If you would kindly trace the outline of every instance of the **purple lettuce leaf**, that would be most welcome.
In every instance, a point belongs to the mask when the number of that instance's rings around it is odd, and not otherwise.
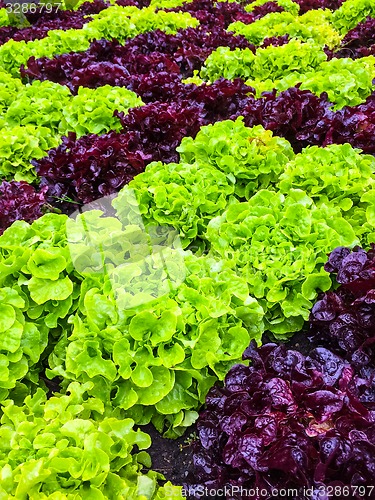
[[[241,21],[248,23],[254,22],[257,18],[251,13],[247,13],[244,8],[244,6],[239,3],[217,2],[213,2],[210,0],[194,0],[177,7],[165,10],[169,12],[187,12],[199,20],[201,26],[207,29],[227,28],[232,22]]]
[[[285,45],[291,40],[288,34],[283,35],[271,37],[266,37],[263,41],[261,45],[261,48],[265,48],[269,46],[275,46],[273,47]]]
[[[289,140],[296,151],[300,151],[303,148],[309,145],[321,144],[324,142],[332,120],[333,112],[326,96],[317,97],[309,91],[302,91],[297,87],[293,87],[285,91],[278,93],[276,91],[263,93],[263,98],[251,101],[242,109],[240,113],[244,118],[245,124],[250,127],[255,125],[260,124],[265,128],[273,131],[274,134],[282,136]]]
[[[346,34],[342,40],[339,48],[335,51],[329,51],[329,57],[351,58],[355,59],[371,55],[375,55],[375,19],[368,17],[365,21],[361,22]]]
[[[76,140],[75,134],[72,133],[62,139],[62,144],[48,152],[48,156],[32,162],[36,168],[37,172],[41,179],[41,186],[48,189],[47,197],[50,203],[68,213],[74,210],[77,205],[88,203],[102,197],[113,193],[119,190],[137,174],[143,171],[147,163],[151,160],[150,156],[143,152],[139,147],[134,149],[130,147],[130,141],[128,135],[111,132],[102,136],[88,135]]]
[[[63,54],[50,59],[45,57],[38,59],[32,57],[28,60],[27,67],[21,66],[21,75],[30,80],[36,79],[53,81],[70,87],[75,93],[80,85],[93,88],[107,84],[131,87],[132,81],[137,81],[141,75],[149,75],[157,72],[171,72],[180,73],[182,78],[191,76],[195,70],[199,70],[213,50],[220,46],[227,46],[231,48],[246,48],[256,49],[243,37],[228,33],[222,28],[216,27],[208,33],[203,27],[181,30],[175,35],[169,35],[159,30],[139,35],[128,41],[124,46],[115,41],[100,40],[93,42],[88,50],[80,53]]]
[[[317,341],[334,349],[350,360],[357,366],[375,365],[375,245],[371,244],[371,249],[367,252],[357,246],[352,250],[342,247],[336,248],[330,255],[325,270],[336,275],[336,281],[340,286],[335,290],[322,295],[313,307],[310,317],[310,336]]]
[[[259,350],[253,342],[243,355],[252,362],[250,366],[235,365],[226,376],[224,387],[214,386],[207,396],[205,410],[201,413],[198,423],[199,442],[195,445],[193,473],[189,475],[185,488],[193,492],[197,486],[218,489],[227,486],[229,493],[228,499],[242,499],[239,489],[266,489],[269,496],[253,496],[254,499],[272,498],[271,489],[292,488],[301,491],[296,498],[304,498],[301,488],[322,488],[335,485],[344,486],[372,485],[375,464],[375,412],[374,369],[365,374],[356,370],[346,361],[324,348],[315,349],[308,356],[275,344],[264,344]],[[193,498],[210,498],[200,496],[192,494]],[[357,494],[351,498],[361,498]]]
[[[4,181],[0,184],[0,234],[16,220],[23,220],[31,222],[42,216],[47,206],[46,194],[47,188],[45,187],[38,191],[31,185],[23,181],[19,182],[13,181],[10,182]]]
[[[338,9],[342,4],[345,0],[292,0],[300,5],[300,16],[310,10],[325,9],[329,9],[333,11]]]

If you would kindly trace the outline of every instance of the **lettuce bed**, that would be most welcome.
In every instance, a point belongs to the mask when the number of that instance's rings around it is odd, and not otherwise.
[[[184,483],[194,498],[197,486],[265,488],[270,499],[274,488],[311,488],[315,495],[332,487],[349,488],[354,498],[361,498],[374,477],[375,362],[374,357],[375,133],[375,9],[372,0],[291,0],[228,2],[205,0],[98,0],[62,3],[51,11],[41,4],[18,15],[0,1],[0,498],[67,500],[183,498],[182,479],[174,486],[153,469],[148,452],[151,437],[139,428],[150,424],[166,438],[178,438],[196,421],[199,437],[193,438],[194,465]],[[303,354],[279,344],[300,331],[315,346]],[[243,498],[232,490],[226,499]]]

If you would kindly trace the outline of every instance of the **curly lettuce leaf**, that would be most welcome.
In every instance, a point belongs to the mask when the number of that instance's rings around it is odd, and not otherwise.
[[[260,45],[266,37],[274,37],[286,35],[304,41],[311,41],[316,43],[323,48],[326,45],[331,48],[337,46],[340,42],[340,35],[335,30],[332,24],[332,13],[328,10],[312,10],[301,16],[296,16],[289,12],[281,12],[271,13],[250,24],[245,24],[240,21],[236,21],[228,26],[228,30],[243,36],[248,40],[256,45]]]
[[[327,57],[322,48],[312,42],[304,43],[298,40],[292,40],[288,44],[277,47],[270,46],[266,48],[258,49],[255,54],[249,49],[239,49],[231,50],[227,47],[220,47],[211,53],[200,72],[200,75],[203,79],[213,81],[221,77],[232,79],[239,77],[245,79],[257,79],[264,80],[271,79],[274,81],[295,73],[301,74],[318,68]]]
[[[47,400],[45,393],[39,389],[33,397],[27,396],[22,406],[16,406],[12,400],[3,402],[0,432],[2,444],[0,450],[0,494],[20,498],[38,499],[42,498],[67,499],[74,498],[81,500],[90,498],[101,499],[116,497],[151,500],[165,497],[165,491],[173,493],[178,498],[182,498],[180,488],[168,484],[159,488],[159,480],[164,480],[163,476],[152,471],[142,472],[143,468],[151,465],[150,457],[145,451],[151,444],[150,437],[142,431],[133,429],[134,421],[128,418],[122,419],[105,415],[105,408],[100,398],[88,396],[87,391],[93,387],[90,383],[82,385],[75,382],[68,387],[65,395],[59,394]]]
[[[211,245],[210,254],[227,260],[248,282],[250,293],[258,299],[266,312],[266,327],[277,336],[297,331],[308,317],[312,302],[319,290],[326,291],[331,285],[329,277],[323,268],[327,254],[337,246],[347,245],[354,246],[358,240],[350,224],[342,218],[340,210],[327,206],[317,207],[304,191],[291,189],[288,195],[284,197],[281,193],[262,189],[247,202],[233,203],[222,216],[216,217],[209,223],[206,236]]]
[[[71,98],[62,110],[62,119],[59,125],[59,131],[63,136],[70,132],[75,132],[78,137],[88,134],[102,134],[111,130],[121,130],[122,126],[120,120],[114,116],[114,110],[125,112],[130,108],[142,105],[142,100],[133,92],[125,88],[117,87],[112,87],[108,85],[94,89],[80,87],[77,95]]]

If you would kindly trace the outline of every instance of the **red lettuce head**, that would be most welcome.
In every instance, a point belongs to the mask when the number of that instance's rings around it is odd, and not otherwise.
[[[226,377],[224,387],[215,386],[208,394],[206,406],[198,421],[199,442],[196,446],[194,457],[194,475],[186,486],[192,494],[197,486],[217,489],[227,487],[227,499],[242,499],[240,487],[254,492],[249,498],[274,498],[272,491],[291,488],[299,490],[297,498],[304,498],[303,489],[313,488],[315,495],[331,486],[352,487],[352,498],[361,498],[354,493],[355,486],[372,486],[375,468],[375,370],[364,373],[356,371],[349,363],[325,348],[317,348],[306,357],[300,353],[275,344],[265,344],[258,350],[254,342],[245,352],[244,358],[252,361],[251,366],[235,365]],[[253,491],[257,488],[267,490],[268,496],[259,496]]]
[[[326,271],[336,274],[336,280],[340,285],[337,290],[322,295],[313,308],[310,317],[310,334],[317,341],[330,346],[349,359],[356,365],[363,366],[370,364],[375,367],[375,245],[371,244],[371,249],[367,252],[357,246],[352,250],[342,247],[337,248],[330,254],[329,259],[325,267]]]
[[[23,181],[19,182],[13,181],[10,182],[4,181],[0,185],[0,234],[16,220],[23,220],[31,222],[42,216],[45,208],[47,208],[46,194],[47,188],[45,187],[38,192],[33,186]]]

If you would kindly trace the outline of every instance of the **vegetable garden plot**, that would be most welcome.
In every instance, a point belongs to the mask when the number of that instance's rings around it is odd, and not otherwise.
[[[296,500],[333,494],[337,498],[375,498],[375,362],[374,353],[375,137],[375,5],[372,0],[320,1],[96,0],[85,2],[30,6],[20,15],[6,3],[0,8],[0,498],[65,500],[130,499],[215,498],[222,490],[226,499],[271,498],[288,488]],[[162,455],[163,439],[178,439],[176,449],[186,446],[193,461],[186,474],[175,475],[157,459],[154,471],[148,451]],[[291,343],[294,335],[305,339],[302,353]],[[150,435],[159,443],[154,450]]]

